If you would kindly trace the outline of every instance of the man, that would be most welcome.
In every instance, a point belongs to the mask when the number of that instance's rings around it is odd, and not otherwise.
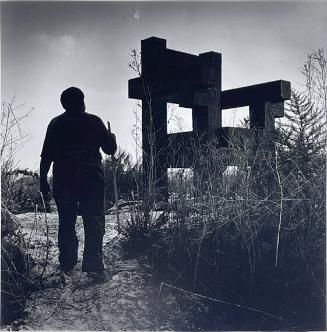
[[[105,229],[104,202],[104,176],[99,147],[107,154],[113,155],[117,148],[115,136],[105,126],[100,118],[95,115],[85,112],[84,93],[76,87],[71,87],[61,93],[61,103],[65,112],[51,120],[48,126],[41,155],[40,172],[40,190],[46,199],[49,195],[50,187],[47,180],[47,174],[53,161],[53,195],[58,209],[59,219],[59,226],[58,239],[60,268],[65,273],[71,272],[77,262],[78,254],[78,242],[75,229],[76,218],[79,210],[83,218],[85,241],[82,267],[82,271],[87,272],[89,276],[96,278],[103,276],[104,266],[102,256],[102,246]]]

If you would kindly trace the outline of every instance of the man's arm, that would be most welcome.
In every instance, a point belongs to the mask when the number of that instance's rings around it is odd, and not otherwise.
[[[43,195],[45,200],[48,200],[50,191],[50,187],[48,182],[47,177],[51,164],[54,159],[53,157],[54,155],[54,139],[52,133],[52,129],[51,121],[48,126],[41,154],[40,171],[40,190]]]
[[[114,134],[108,132],[107,134],[107,138],[104,143],[101,147],[104,152],[109,155],[114,155],[115,151],[116,153],[117,147],[116,138]]]
[[[46,200],[47,199],[50,192],[50,187],[48,182],[47,177],[52,161],[43,157],[41,158],[40,167],[40,190]]]
[[[117,149],[116,137],[113,133],[112,134],[109,126],[108,130],[103,123],[102,120],[100,125],[101,127],[102,136],[101,143],[101,147],[104,153],[108,154],[109,155],[114,155]]]

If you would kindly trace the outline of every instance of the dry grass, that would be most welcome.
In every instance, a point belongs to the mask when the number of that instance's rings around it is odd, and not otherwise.
[[[47,235],[46,237],[48,227],[46,214],[45,213],[41,221],[37,213],[38,204],[42,209],[42,199],[41,194],[38,190],[38,179],[34,176],[30,176],[29,180],[33,182],[28,188],[29,192],[26,192],[26,187],[22,186],[20,175],[34,175],[26,170],[19,170],[15,161],[15,156],[18,149],[22,147],[28,136],[24,134],[21,128],[21,124],[30,112],[24,112],[23,105],[15,106],[15,99],[9,103],[3,103],[1,115],[1,239],[2,243],[1,250],[1,305],[2,309],[1,324],[7,323],[19,316],[24,309],[24,304],[27,297],[32,289],[39,285],[45,274],[49,253],[49,243]],[[33,226],[29,234],[23,232],[21,222],[25,222],[15,216],[19,212],[24,200],[29,201],[29,208],[35,208],[35,213]],[[34,244],[38,241],[42,244],[37,249]],[[45,228],[45,239],[41,238]],[[43,209],[45,212],[45,205],[43,201]]]
[[[233,328],[248,328],[250,323],[247,319],[245,307],[256,308],[257,314],[252,317],[252,322],[258,323],[257,328],[283,328],[290,329],[297,325],[299,329],[314,328],[323,328],[325,295],[324,279],[325,267],[325,197],[324,193],[325,175],[325,164],[323,156],[317,156],[311,174],[306,178],[298,171],[304,165],[296,165],[292,169],[284,158],[292,159],[292,155],[286,155],[277,150],[267,149],[263,143],[253,152],[251,141],[244,148],[234,147],[221,150],[213,140],[208,147],[209,153],[202,154],[201,150],[195,147],[195,159],[197,163],[192,182],[189,177],[174,179],[173,187],[168,205],[161,206],[162,212],[158,214],[154,202],[149,210],[150,221],[144,227],[144,210],[131,211],[134,221],[132,228],[130,223],[124,223],[123,228],[128,239],[128,245],[134,253],[138,250],[145,250],[153,263],[167,280],[163,279],[172,287],[176,287],[188,292],[238,305],[236,316],[240,318]],[[236,165],[239,170],[226,177],[226,165]],[[259,311],[272,314],[260,325],[262,317]],[[272,317],[283,317],[283,320]]]

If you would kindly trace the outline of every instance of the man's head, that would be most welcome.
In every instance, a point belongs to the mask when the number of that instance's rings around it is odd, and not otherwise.
[[[82,91],[79,89],[75,87],[70,87],[62,92],[60,100],[63,107],[66,111],[74,112],[78,112],[85,111],[84,95]]]

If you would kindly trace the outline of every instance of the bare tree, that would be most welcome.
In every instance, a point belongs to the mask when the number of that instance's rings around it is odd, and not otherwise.
[[[300,70],[305,79],[305,92],[308,97],[308,100],[324,113],[326,118],[327,110],[327,60],[324,53],[324,49],[319,49],[309,54],[305,63]]]

